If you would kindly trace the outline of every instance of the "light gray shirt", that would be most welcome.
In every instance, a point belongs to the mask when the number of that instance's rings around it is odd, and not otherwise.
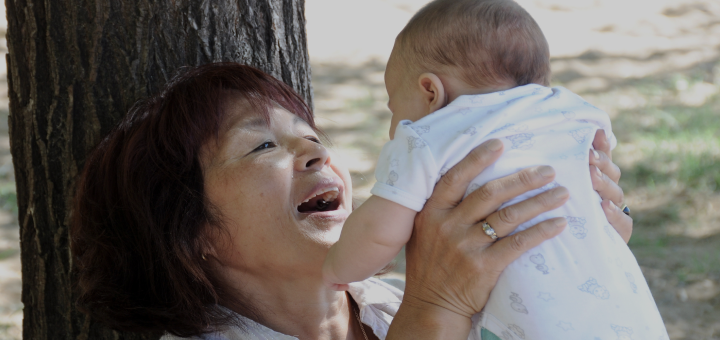
[[[372,329],[375,335],[380,339],[385,339],[391,322],[397,311],[402,299],[403,292],[396,288],[376,278],[370,278],[360,282],[351,283],[348,291],[359,307],[361,321]],[[182,338],[169,334],[164,335],[160,340],[179,340],[183,339],[204,340],[298,340],[297,336],[282,334],[254,321],[238,315],[238,318],[244,321],[248,326],[246,331],[231,325],[222,331],[189,338]]]

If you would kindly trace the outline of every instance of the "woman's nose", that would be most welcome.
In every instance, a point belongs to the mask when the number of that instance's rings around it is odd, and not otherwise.
[[[316,170],[320,170],[330,161],[330,154],[324,146],[318,143],[305,139],[303,139],[298,147],[296,156],[295,167],[297,171]]]

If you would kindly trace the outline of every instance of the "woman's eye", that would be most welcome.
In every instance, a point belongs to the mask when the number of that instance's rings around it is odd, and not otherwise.
[[[320,140],[316,137],[312,136],[309,136],[305,138],[316,143],[321,144],[322,144]]]
[[[254,149],[252,152],[256,152],[259,151],[266,149],[275,147],[277,145],[273,142],[269,141],[263,143]]]

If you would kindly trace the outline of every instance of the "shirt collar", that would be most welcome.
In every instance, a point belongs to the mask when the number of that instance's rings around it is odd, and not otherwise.
[[[400,290],[382,281],[375,278],[371,278],[360,282],[350,283],[348,292],[359,306],[360,311],[359,315],[362,323],[368,325],[379,339],[385,339],[391,323],[400,305],[403,294]]]
[[[380,339],[385,339],[391,322],[399,307],[403,293],[398,289],[378,279],[372,278],[366,280],[349,284],[348,291],[359,307],[361,321],[372,329],[375,335]],[[299,340],[294,336],[282,334],[243,316],[236,316],[247,325],[247,331],[231,326],[222,331],[203,335],[199,339],[210,340]],[[161,340],[170,340],[181,339],[166,333]]]

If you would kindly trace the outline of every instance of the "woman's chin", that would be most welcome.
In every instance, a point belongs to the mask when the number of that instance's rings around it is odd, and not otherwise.
[[[339,240],[343,225],[348,215],[346,212],[343,219],[339,214],[331,216],[323,215],[325,216],[314,216],[314,214],[306,218],[306,222],[311,222],[312,227],[307,230],[308,236],[313,239],[313,241],[320,244],[324,247],[329,249],[331,246]]]
[[[324,238],[327,244],[328,244],[328,248],[334,244],[339,240],[341,234],[342,228],[342,224],[341,224],[337,226],[333,228],[332,228],[325,233]]]
[[[338,234],[342,226],[349,216],[349,212],[341,207],[337,209],[329,211],[316,211],[299,213],[299,219],[304,223],[312,225],[316,229],[329,231],[333,230],[337,230]]]

